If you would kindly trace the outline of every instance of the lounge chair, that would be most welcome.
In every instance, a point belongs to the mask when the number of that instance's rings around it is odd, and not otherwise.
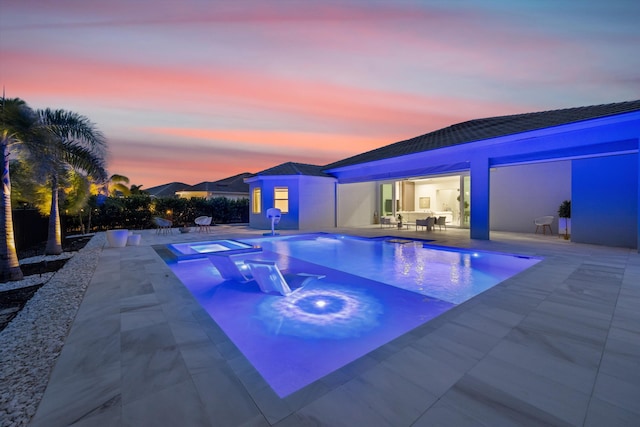
[[[223,252],[207,254],[207,257],[224,279],[235,280],[241,282],[247,282],[253,279],[250,269],[240,257],[246,256],[246,253],[230,254]]]
[[[268,261],[246,260],[245,263],[251,272],[252,277],[258,284],[262,292],[267,293],[277,293],[286,296],[292,293],[291,287],[284,277],[274,261]],[[323,278],[326,276],[300,273],[294,277],[301,279],[297,284],[296,288],[301,288],[310,280]]]
[[[297,289],[303,287],[309,280],[316,279],[321,279],[326,276],[303,273],[294,274],[291,278],[291,286],[284,277],[274,261],[245,260],[240,257],[247,257],[247,252],[243,253],[231,254],[223,252],[214,253],[208,254],[207,257],[224,279],[237,281],[242,283],[246,283],[255,280],[260,288],[262,292],[269,293],[275,292],[286,296],[292,292],[291,287]]]

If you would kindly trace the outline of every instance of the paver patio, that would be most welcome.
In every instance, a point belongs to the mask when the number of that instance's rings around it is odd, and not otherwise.
[[[260,236],[263,232],[238,226],[216,226],[210,234],[199,233],[160,235],[145,229],[140,246],[103,249],[96,270],[31,426],[71,425],[103,426],[296,426],[569,425],[640,425],[640,256],[635,250],[575,244],[552,236],[492,232],[490,241],[469,240],[468,230],[424,231],[369,228],[326,230],[365,236],[395,235],[436,239],[435,244],[543,256],[544,261],[287,397],[280,399],[157,255],[152,245],[191,240]]]

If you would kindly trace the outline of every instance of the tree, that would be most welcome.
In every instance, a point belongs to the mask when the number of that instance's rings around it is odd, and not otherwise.
[[[24,145],[28,150],[34,146],[33,132],[37,117],[24,101],[17,98],[7,99],[3,96],[0,105],[0,149],[3,162],[2,180],[0,187],[0,282],[5,282],[9,280],[21,280],[23,276],[17,256],[12,216],[11,197],[11,186],[9,166],[10,162],[10,149]]]
[[[36,206],[37,194],[39,190],[39,184],[33,180],[34,174],[33,169],[30,163],[18,158],[10,159],[11,181],[11,203],[13,207],[25,207],[27,206],[32,207]]]
[[[64,199],[63,208],[65,213],[73,215],[77,213],[81,231],[84,235],[85,230],[83,220],[83,215],[85,208],[87,208],[88,214],[88,221],[90,226],[90,220],[91,210],[88,206],[88,201],[91,194],[90,193],[91,183],[89,177],[74,170],[70,170],[65,178]]]
[[[132,184],[130,187],[129,192],[130,190],[130,195],[143,195],[148,194],[146,191],[141,189],[142,186],[143,188],[143,185],[138,185]]]
[[[131,194],[129,187],[125,184],[129,184],[130,181],[128,177],[122,175],[114,174],[109,177],[108,184],[108,195],[112,197],[120,196],[127,196]]]
[[[44,254],[56,255],[62,253],[62,243],[59,206],[60,177],[70,168],[83,172],[99,181],[106,181],[105,158],[106,144],[103,136],[89,119],[76,113],[63,110],[43,109],[36,112],[38,124],[37,139],[40,145],[38,150],[29,152],[42,172],[42,176],[47,176],[51,191],[51,203],[48,238]]]

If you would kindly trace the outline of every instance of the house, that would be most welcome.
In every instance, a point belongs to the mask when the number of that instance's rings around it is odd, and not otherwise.
[[[157,186],[145,190],[143,191],[147,193],[152,197],[175,197],[176,192],[190,187],[189,185],[181,182],[173,182]]]
[[[288,162],[260,172],[245,180],[249,184],[250,198],[250,226],[262,229],[271,228],[271,222],[265,216],[266,209],[273,207],[279,208],[283,214],[278,227],[282,229],[303,229],[335,227],[335,205],[333,201],[337,179],[322,171],[322,166]]]
[[[209,199],[217,197],[225,197],[232,200],[235,200],[249,197],[249,186],[244,180],[250,177],[254,174],[246,172],[213,182],[204,182],[178,190],[176,193],[177,197],[186,198],[199,197]]]
[[[638,150],[640,135],[640,100],[471,120],[373,150],[323,166],[286,163],[258,173],[245,181],[250,185],[251,199],[250,226],[267,229],[263,211],[272,206],[285,207],[280,227],[298,229],[370,225],[381,216],[396,216],[399,212],[409,221],[429,215],[445,216],[451,225],[468,228],[472,239],[490,239],[490,231],[533,232],[533,218],[544,215],[557,215],[558,206],[565,199],[572,200],[571,239],[575,242],[638,248],[640,228],[639,209],[640,173]],[[552,227],[557,231],[557,218]]]

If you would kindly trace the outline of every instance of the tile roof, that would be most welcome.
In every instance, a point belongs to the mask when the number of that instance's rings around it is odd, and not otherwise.
[[[321,166],[291,162],[287,162],[257,173],[256,175],[263,176],[276,175],[280,176],[285,175],[298,175],[313,176],[330,177],[332,176],[321,171],[325,168]]]
[[[249,185],[244,182],[244,179],[254,175],[248,172],[239,174],[213,182],[202,182],[186,189],[186,191],[201,191],[221,193],[249,193]]]
[[[146,192],[152,196],[159,197],[174,197],[177,191],[181,191],[190,187],[190,185],[180,182],[173,182],[161,185],[149,188],[150,189],[142,189]]]
[[[457,124],[423,135],[382,147],[329,164],[323,167],[324,171],[336,168],[411,154],[460,144],[562,125],[602,117],[626,113],[640,110],[640,100],[633,101],[538,112],[471,120]]]

